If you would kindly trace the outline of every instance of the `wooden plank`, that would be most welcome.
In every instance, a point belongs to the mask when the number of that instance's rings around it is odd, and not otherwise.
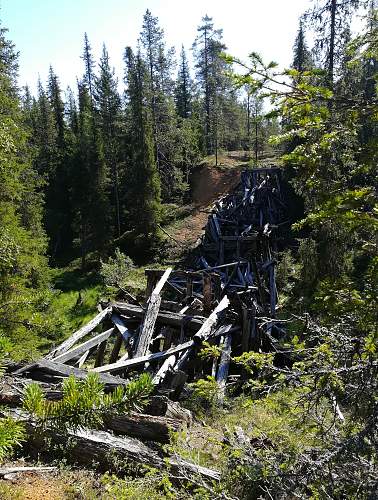
[[[61,363],[49,360],[43,359],[29,365],[23,369],[22,373],[27,373],[31,372],[35,375],[38,371],[50,374],[60,377],[66,377],[73,375],[77,378],[82,380],[87,378],[88,374],[88,370],[83,370]],[[127,380],[104,373],[100,373],[100,381],[109,386],[127,385]]]
[[[192,340],[187,342],[171,348],[165,351],[146,355],[125,360],[95,368],[90,371],[98,372],[96,373],[113,372],[122,369],[128,369],[137,367],[143,365],[148,362],[165,359],[173,354],[176,354],[187,349],[188,349],[194,345],[194,341]]]
[[[97,350],[95,362],[94,367],[102,366],[104,362],[104,357],[106,349],[107,344],[107,340],[106,340],[100,344]]]
[[[120,334],[121,334],[126,344],[133,334],[132,333],[127,327],[122,320],[117,314],[113,313],[111,316],[111,320],[117,329]]]
[[[112,311],[112,307],[108,306],[96,316],[88,323],[82,327],[47,355],[45,359],[50,359],[54,358],[67,351],[79,340],[84,337],[96,328]]]
[[[142,323],[137,345],[135,351],[135,357],[143,356],[148,353],[149,348],[152,338],[161,302],[161,292],[163,287],[172,271],[172,268],[168,268],[160,279],[148,300],[146,312]]]
[[[78,364],[78,368],[82,368],[91,351],[90,349],[84,353],[80,358],[77,363]]]
[[[117,360],[122,344],[123,340],[123,336],[118,332],[118,334],[114,343],[114,345],[110,355],[109,362],[109,363],[113,363]]]
[[[206,319],[204,316],[198,315],[194,316],[177,313],[169,311],[159,311],[157,318],[157,322],[164,325],[168,325],[180,328],[182,323],[185,322],[185,325],[190,329],[196,331],[200,328]],[[117,302],[111,304],[118,312],[127,316],[131,316],[139,318],[143,318],[145,311],[143,308],[132,304]]]
[[[221,301],[207,319],[198,332],[194,335],[193,340],[196,342],[202,342],[206,340],[210,337],[213,330],[223,315],[225,311],[228,307],[230,303],[226,294]]]
[[[212,310],[212,284],[211,277],[210,275],[205,273],[203,276],[203,309],[206,314]]]
[[[100,334],[99,334],[85,342],[62,354],[54,358],[54,361],[64,363],[84,353],[90,349],[100,344],[109,338],[114,331],[114,327]]]
[[[219,397],[220,401],[223,401],[226,384],[227,379],[228,375],[231,358],[232,333],[226,333],[221,339],[222,353],[221,358],[219,364],[216,380],[219,386]]]
[[[156,374],[153,379],[153,383],[157,385],[158,385],[163,381],[166,374],[169,369],[173,367],[176,361],[176,356],[174,355],[170,355],[164,362]]]

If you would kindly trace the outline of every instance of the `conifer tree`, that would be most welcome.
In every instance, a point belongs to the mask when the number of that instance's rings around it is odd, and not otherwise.
[[[99,76],[95,79],[94,90],[94,98],[97,115],[97,122],[104,147],[104,157],[111,175],[112,189],[113,189],[112,204],[114,208],[115,218],[114,224],[117,236],[121,236],[121,216],[119,186],[119,165],[120,159],[119,144],[119,140],[121,121],[121,100],[118,91],[118,81],[115,76],[114,71],[110,66],[109,56],[106,48],[104,44],[99,66]]]
[[[148,70],[139,53],[135,56],[132,49],[128,47],[125,52],[127,94],[132,125],[131,134],[131,166],[129,176],[129,189],[131,201],[129,210],[133,220],[136,233],[143,235],[147,244],[151,246],[157,238],[158,232],[158,225],[160,218],[160,180],[154,155],[151,111],[148,105]]]
[[[185,51],[184,46],[182,46],[180,57],[179,67],[175,91],[175,98],[177,114],[182,118],[188,118],[190,114],[191,110],[192,88],[192,84],[190,76],[188,60]]]
[[[304,71],[308,71],[314,67],[313,60],[310,52],[307,46],[305,38],[305,33],[303,24],[303,20],[301,18],[299,25],[297,36],[294,43],[293,52],[293,60],[292,67],[301,73]]]
[[[335,77],[339,75],[339,67],[343,56],[346,40],[345,36],[348,32],[349,25],[352,12],[361,4],[360,0],[323,0],[317,4],[305,14],[305,19],[315,30],[317,34],[316,45],[317,58],[322,65],[326,72],[326,83],[329,88],[333,88]]]
[[[84,35],[84,45],[82,58],[84,62],[85,69],[83,79],[83,81],[87,86],[89,94],[91,101],[93,97],[93,89],[95,77],[94,72],[95,63],[92,54],[92,50],[88,39],[87,32]]]
[[[206,15],[202,20],[203,24],[197,28],[198,34],[193,46],[194,52],[196,59],[197,78],[204,100],[204,121],[206,154],[217,153],[218,147],[218,135],[219,117],[221,106],[219,102],[221,92],[225,90],[224,68],[226,67],[220,57],[221,52],[225,50],[226,46],[222,42],[222,30],[215,30],[214,25],[211,18]]]
[[[47,282],[47,266],[44,254],[46,247],[46,239],[42,224],[42,197],[39,192],[40,187],[39,176],[33,168],[28,148],[27,135],[17,90],[17,54],[12,43],[7,38],[7,30],[0,25],[0,112],[1,116],[0,139],[0,299],[1,306],[0,323],[0,334],[17,341],[22,339],[27,350],[31,348],[28,337],[33,338],[30,330],[38,328],[43,317],[38,318],[38,313],[41,309],[41,301]]]
[[[161,181],[163,200],[171,200],[174,191],[180,183],[180,172],[177,168],[177,160],[175,152],[175,145],[177,132],[176,127],[176,113],[174,103],[174,83],[172,77],[172,73],[174,65],[174,49],[167,50],[164,38],[164,31],[160,28],[158,19],[147,10],[143,18],[143,25],[140,35],[141,55],[147,69],[147,79],[146,83],[151,112],[156,162]]]

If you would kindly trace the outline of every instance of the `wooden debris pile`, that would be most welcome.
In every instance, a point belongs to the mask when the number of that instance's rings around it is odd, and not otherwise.
[[[281,174],[279,169],[273,167],[242,172],[240,187],[216,203],[209,217],[202,243],[198,248],[193,270],[146,270],[147,279],[146,302],[140,305],[133,297],[127,302],[100,303],[98,315],[54,349],[43,359],[14,371],[10,390],[0,389],[0,399],[15,406],[20,399],[20,387],[31,380],[39,380],[47,396],[53,399],[60,398],[59,385],[63,378],[73,374],[79,378],[86,378],[88,371],[97,372],[107,391],[124,384],[141,372],[149,371],[156,387],[156,399],[163,398],[165,407],[157,412],[151,409],[148,415],[135,415],[111,418],[106,423],[107,429],[119,434],[126,434],[146,440],[167,441],[170,429],[177,430],[184,420],[189,421],[188,413],[171,400],[179,400],[186,383],[208,375],[214,376],[219,386],[220,400],[224,396],[228,376],[239,377],[237,367],[230,367],[231,358],[251,349],[270,349],[281,331],[275,319],[277,298],[274,255],[277,249],[277,234],[281,225],[285,222],[285,208],[281,192]],[[126,455],[123,446],[131,446],[117,442],[115,437],[94,436],[80,435],[80,440],[93,443],[106,441]],[[219,347],[221,354],[218,359],[199,356],[201,349],[209,344]],[[161,458],[154,456],[148,462],[156,466]],[[138,452],[145,457],[147,452],[143,445]],[[215,475],[214,470],[203,474]],[[170,410],[176,404],[175,411]]]

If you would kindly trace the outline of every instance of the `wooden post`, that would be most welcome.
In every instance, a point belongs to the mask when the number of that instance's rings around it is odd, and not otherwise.
[[[152,337],[161,302],[161,291],[169,276],[172,271],[172,268],[168,268],[157,284],[148,300],[147,309],[143,319],[136,349],[135,354],[136,357],[144,356],[148,351]]]
[[[212,283],[210,274],[204,273],[203,278],[203,308],[205,313],[211,312],[212,308]]]

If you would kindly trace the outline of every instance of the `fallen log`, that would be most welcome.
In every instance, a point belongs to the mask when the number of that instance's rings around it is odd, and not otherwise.
[[[64,378],[73,375],[77,378],[82,380],[87,378],[88,374],[88,371],[45,359],[40,360],[14,372],[13,375],[17,376],[25,373],[33,373],[33,376],[36,380],[43,379],[45,374],[60,378]],[[99,373],[99,379],[108,389],[127,384],[128,381],[119,377],[113,376],[106,373]]]
[[[230,302],[227,296],[224,296],[221,301],[210,315],[203,324],[198,332],[194,335],[193,340],[197,343],[201,343],[206,340],[211,336],[212,332],[217,324],[220,320],[224,312],[228,307]]]
[[[104,419],[104,427],[118,434],[131,436],[139,439],[164,443],[169,443],[170,439],[170,433],[180,431],[184,426],[184,421],[163,416],[155,416],[144,414],[133,413],[129,415],[107,415]]]
[[[68,441],[70,442],[69,453],[69,459],[84,464],[98,464],[102,470],[115,470],[116,464],[128,461],[145,466],[146,464],[159,470],[167,470],[168,475],[174,478],[183,477],[190,478],[194,481],[199,477],[206,481],[220,481],[220,475],[218,471],[201,466],[185,460],[180,457],[163,457],[140,441],[134,438],[115,436],[108,432],[85,429],[75,431],[69,430],[65,434],[46,427],[42,436],[36,423],[30,419],[29,415],[21,410],[12,409],[8,413],[13,418],[24,423],[29,439],[27,444],[39,453],[46,448],[45,437],[54,443],[66,447]]]

